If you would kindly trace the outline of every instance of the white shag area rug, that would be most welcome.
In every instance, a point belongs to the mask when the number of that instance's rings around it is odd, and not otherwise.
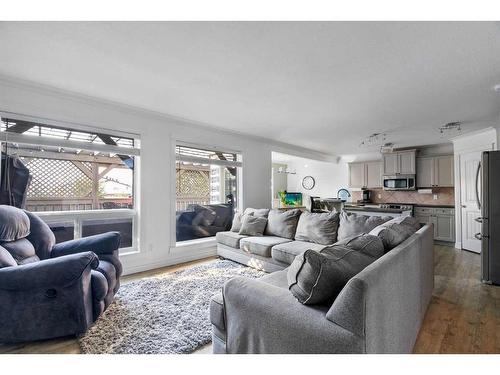
[[[92,354],[174,354],[189,353],[211,342],[211,325],[209,317],[209,304],[213,295],[220,291],[226,281],[237,276],[257,278],[262,276],[266,273],[226,260],[219,260],[157,277],[152,277],[130,282],[122,285],[114,301],[104,313],[79,341],[83,353]]]

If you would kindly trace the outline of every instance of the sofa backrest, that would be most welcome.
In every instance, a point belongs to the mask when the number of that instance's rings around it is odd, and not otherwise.
[[[427,308],[431,298],[434,285],[433,238],[433,227],[427,224],[405,241],[367,267],[348,282],[334,302],[327,314],[327,318],[333,322],[365,338],[365,352],[370,353],[411,353]]]

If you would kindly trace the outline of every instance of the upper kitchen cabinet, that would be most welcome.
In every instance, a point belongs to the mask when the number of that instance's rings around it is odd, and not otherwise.
[[[415,161],[416,150],[410,150],[406,151],[401,151],[390,153],[383,153],[383,175],[413,174],[417,173],[416,172]]]
[[[454,187],[454,162],[453,155],[440,155],[442,156],[422,157],[417,159],[417,188],[436,187]]]
[[[366,182],[367,188],[381,188],[382,186],[382,162],[380,161],[376,161],[372,162],[368,162],[364,164],[366,164]]]
[[[349,187],[354,188],[361,188],[365,187],[366,180],[365,177],[365,164],[363,163],[349,163]]]
[[[349,188],[378,188],[382,187],[382,161],[370,161],[372,162],[349,163]]]

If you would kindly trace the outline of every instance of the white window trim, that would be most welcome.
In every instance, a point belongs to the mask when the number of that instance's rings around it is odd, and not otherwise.
[[[243,166],[244,157],[243,152],[224,147],[186,142],[172,137],[171,142],[171,159],[172,161],[170,171],[171,180],[170,189],[171,217],[172,217],[170,229],[170,247],[169,252],[171,255],[179,252],[179,250],[185,251],[189,249],[202,247],[209,248],[216,246],[216,242],[215,237],[210,237],[178,242],[176,240],[176,161],[192,161],[205,164],[213,164],[237,167],[238,204],[241,208],[243,187],[242,180],[242,175],[241,171]],[[221,161],[203,158],[191,157],[185,157],[177,158],[176,150],[176,146],[182,146],[210,150],[235,153],[241,156],[242,161]],[[189,159],[197,159],[195,160],[187,160]]]
[[[62,139],[29,135],[17,134],[6,132],[1,132],[0,146],[4,141],[23,144],[49,146],[124,154],[136,156],[134,163],[134,179],[133,198],[135,209],[78,210],[72,211],[39,211],[34,213],[47,223],[52,223],[58,221],[74,222],[74,239],[81,238],[82,228],[82,222],[86,219],[96,218],[103,219],[132,218],[132,247],[120,248],[119,253],[121,255],[140,253],[140,241],[139,237],[140,229],[140,222],[139,218],[140,206],[140,185],[139,181],[140,169],[140,148],[130,148],[110,145],[94,144],[85,142],[69,141]],[[113,136],[133,138],[140,146],[140,135],[83,125],[69,122],[63,122],[8,112],[0,111],[0,117],[28,121],[46,125],[74,129],[86,132],[95,132],[104,133]]]

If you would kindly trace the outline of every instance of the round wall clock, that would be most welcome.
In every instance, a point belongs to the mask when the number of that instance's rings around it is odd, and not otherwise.
[[[302,183],[303,188],[307,190],[311,190],[315,185],[315,179],[311,176],[307,176],[303,178]]]

